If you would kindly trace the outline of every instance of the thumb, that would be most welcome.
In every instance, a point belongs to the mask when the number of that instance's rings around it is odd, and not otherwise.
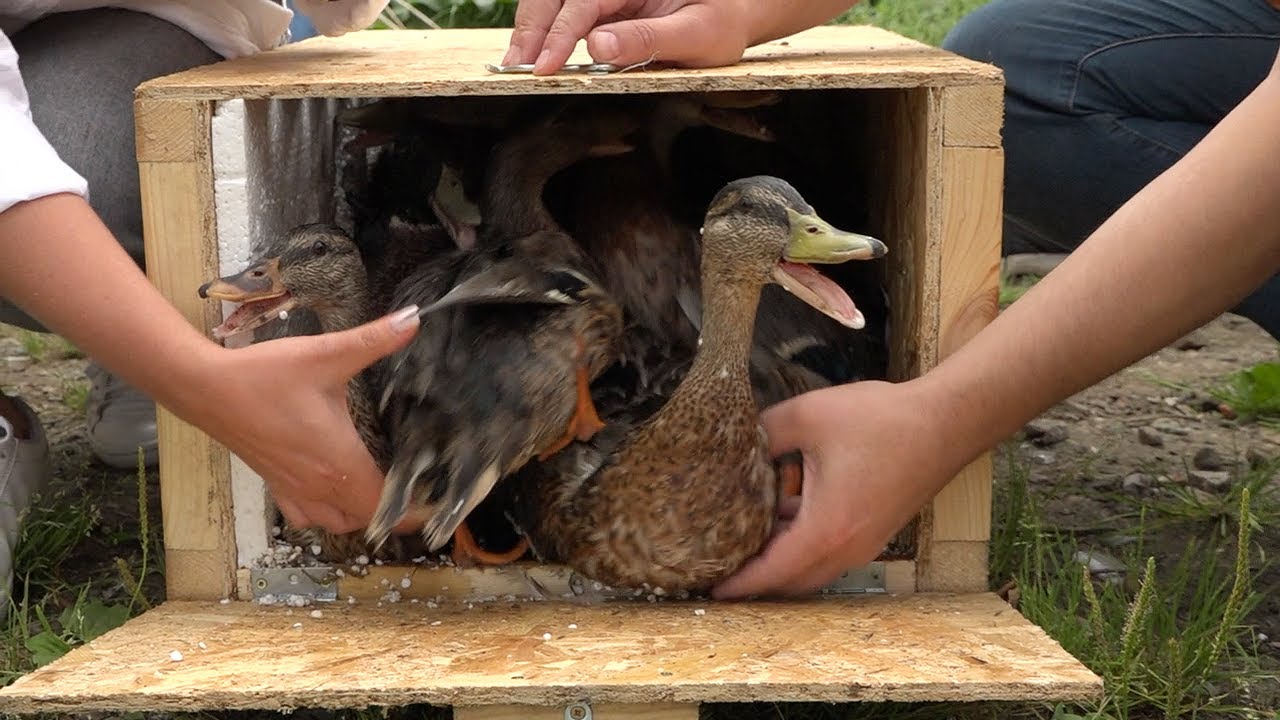
[[[770,407],[761,413],[761,421],[767,433],[771,456],[775,457],[794,451],[805,451],[808,438],[805,414],[805,396],[796,396],[780,402]]]
[[[735,37],[735,32],[727,31],[724,19],[716,17],[717,12],[704,4],[691,4],[669,15],[651,18],[641,18],[602,25],[587,35],[587,50],[595,62],[626,66],[652,60],[694,67],[706,67],[728,65],[739,61],[746,46],[745,37]]]
[[[344,331],[316,336],[323,341],[319,348],[319,354],[347,378],[354,376],[380,359],[404,347],[416,333],[420,322],[417,305],[411,305],[378,319]]]

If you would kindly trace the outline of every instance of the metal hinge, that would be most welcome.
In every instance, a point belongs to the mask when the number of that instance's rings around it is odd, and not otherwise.
[[[850,570],[821,590],[822,594],[842,595],[847,594],[886,593],[885,574],[885,563],[878,561]]]
[[[286,599],[291,596],[304,598],[313,601],[328,602],[337,600],[337,581],[339,577],[335,569],[328,566],[311,566],[303,568],[267,568],[251,569],[250,586],[254,598],[259,599],[269,596],[279,599]]]

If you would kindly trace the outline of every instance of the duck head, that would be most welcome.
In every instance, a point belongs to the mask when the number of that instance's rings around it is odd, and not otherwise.
[[[850,328],[859,329],[865,326],[865,319],[845,290],[814,268],[814,264],[832,264],[883,257],[887,252],[886,244],[870,236],[837,229],[820,217],[795,188],[785,181],[771,176],[754,176],[730,182],[710,202],[702,230],[703,264],[708,282],[732,282],[762,286],[768,283],[776,283],[817,310]]]
[[[249,332],[278,318],[284,319],[292,309],[306,308],[315,312],[326,327],[325,316],[351,309],[366,293],[365,269],[356,245],[344,231],[335,226],[324,224],[308,224],[291,229],[282,241],[267,250],[261,259],[243,271],[205,283],[198,289],[199,297],[241,303],[239,307],[213,331],[214,338],[223,339]]]

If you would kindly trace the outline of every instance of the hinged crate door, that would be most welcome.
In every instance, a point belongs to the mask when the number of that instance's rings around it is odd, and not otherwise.
[[[897,598],[883,596],[776,603],[625,602],[590,605],[556,602],[452,604],[431,609],[422,604],[319,603],[312,608],[260,607],[249,603],[167,602],[0,691],[0,712],[63,712],[318,708],[355,708],[426,703],[468,708],[466,717],[516,717],[502,708],[514,705],[561,710],[575,703],[658,707],[670,714],[649,717],[695,717],[677,709],[709,702],[1084,700],[1100,696],[1101,681],[995,594],[923,594]]]

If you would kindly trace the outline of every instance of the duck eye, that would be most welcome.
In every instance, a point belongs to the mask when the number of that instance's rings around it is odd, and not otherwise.
[[[327,252],[328,248],[327,244],[322,240],[316,240],[312,247],[313,254],[317,256],[322,256]]]
[[[819,233],[821,229],[816,226],[811,225],[806,227],[806,232],[811,235],[815,235]]]

